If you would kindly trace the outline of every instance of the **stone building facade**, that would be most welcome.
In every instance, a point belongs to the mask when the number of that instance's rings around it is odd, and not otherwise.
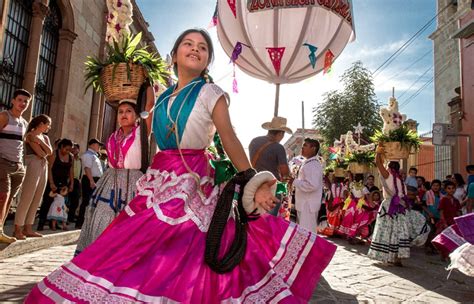
[[[462,135],[457,138],[455,148],[457,148],[458,167],[458,172],[464,173],[464,169],[465,165],[474,163],[474,145],[472,141],[474,140],[474,0],[472,3],[471,10],[462,16],[459,21],[459,29],[452,37],[459,41],[460,51],[461,85],[458,96],[451,100],[449,103],[451,110],[451,122],[457,132]]]
[[[115,128],[115,111],[105,104],[103,97],[90,89],[85,92],[84,71],[84,63],[87,56],[104,56],[107,7],[104,0],[1,0],[0,5],[0,107],[8,108],[14,89],[24,88],[35,95],[24,117],[28,120],[33,116],[42,113],[48,114],[53,120],[50,138],[69,138],[79,143],[84,150],[88,138],[95,137],[105,140]],[[153,36],[148,30],[148,26],[134,0],[131,1],[134,6],[132,32],[143,32],[143,43],[149,45],[150,50],[157,52]]]
[[[453,34],[458,30],[458,22],[461,17],[471,10],[471,4],[472,0],[437,0],[437,28],[429,37],[433,40],[434,54],[434,66],[435,76],[434,80],[435,100],[435,122],[440,123],[451,123],[451,109],[448,103],[459,94],[455,90],[461,86],[460,59],[460,54],[459,41],[453,38]],[[435,146],[435,178],[443,178],[447,175],[459,170],[459,160],[457,156],[459,153],[459,146]]]

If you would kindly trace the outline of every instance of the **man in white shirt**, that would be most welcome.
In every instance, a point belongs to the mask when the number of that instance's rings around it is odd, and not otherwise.
[[[298,224],[312,232],[316,232],[317,222],[317,216],[321,206],[322,200],[323,182],[322,178],[323,176],[322,167],[317,157],[320,146],[319,142],[315,139],[305,138],[302,150],[302,154],[306,159],[299,170],[298,177],[292,182],[295,189],[295,201],[298,220]]]
[[[88,149],[81,157],[82,166],[83,170],[82,183],[82,201],[80,207],[79,214],[76,223],[76,228],[81,229],[84,221],[85,211],[93,192],[96,187],[96,183],[98,179],[102,176],[103,172],[102,166],[99,158],[99,154],[100,146],[104,145],[97,139],[94,138],[89,140],[88,145]]]

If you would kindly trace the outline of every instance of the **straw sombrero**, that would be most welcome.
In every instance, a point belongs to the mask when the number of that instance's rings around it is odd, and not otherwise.
[[[277,116],[272,118],[271,122],[266,122],[262,124],[262,128],[266,130],[272,130],[283,131],[289,134],[291,134],[293,133],[291,129],[286,126],[287,120],[286,118],[280,117]]]

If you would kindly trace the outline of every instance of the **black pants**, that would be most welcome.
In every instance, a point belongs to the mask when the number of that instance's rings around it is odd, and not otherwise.
[[[91,188],[89,179],[87,176],[83,176],[82,181],[82,201],[80,206],[79,213],[78,217],[76,221],[76,228],[82,228],[82,227],[84,220],[86,208],[89,204],[90,199],[93,193],[94,189]],[[99,180],[99,177],[93,177],[95,183]]]
[[[81,192],[81,184],[79,180],[80,179],[74,179],[74,186],[73,190],[69,195],[69,203],[68,222],[70,222],[71,223],[75,221],[75,214],[80,202]]]

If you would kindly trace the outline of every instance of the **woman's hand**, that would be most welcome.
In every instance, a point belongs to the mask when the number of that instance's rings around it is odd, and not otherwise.
[[[56,192],[57,190],[57,189],[56,185],[53,183],[50,184],[51,191]]]
[[[268,211],[272,210],[275,206],[275,202],[279,201],[273,194],[271,190],[271,186],[272,186],[276,183],[276,179],[272,180],[264,183],[259,187],[255,193],[254,199],[255,203],[268,212]]]

